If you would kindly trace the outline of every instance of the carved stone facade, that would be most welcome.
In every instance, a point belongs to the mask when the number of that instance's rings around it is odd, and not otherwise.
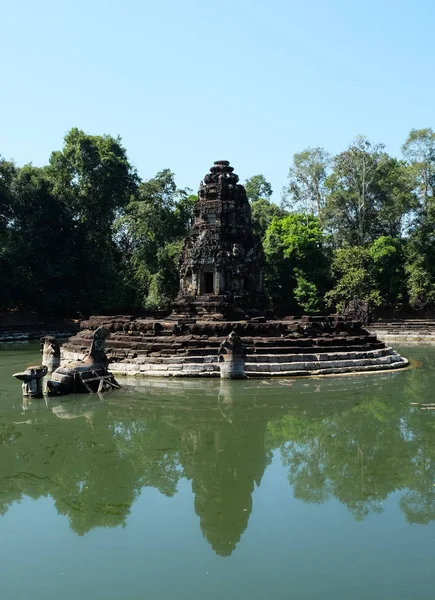
[[[248,316],[260,316],[267,306],[267,298],[263,291],[262,276],[264,257],[260,238],[253,233],[251,219],[251,211],[244,187],[238,183],[239,179],[228,161],[216,161],[200,185],[198,194],[199,198],[190,234],[185,241],[179,263],[180,281],[180,290],[175,305],[175,315],[188,315],[212,319],[242,319]]]

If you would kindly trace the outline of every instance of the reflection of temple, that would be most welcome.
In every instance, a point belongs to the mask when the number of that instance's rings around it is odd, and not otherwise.
[[[247,526],[252,509],[252,495],[255,484],[259,486],[265,470],[270,460],[270,456],[265,446],[265,435],[267,422],[261,419],[250,423],[239,412],[226,409],[228,413],[222,415],[220,419],[201,423],[193,423],[182,431],[181,460],[186,476],[192,480],[192,488],[195,495],[195,510],[200,518],[201,526],[204,535],[216,553],[222,556],[229,556],[235,548]]]
[[[268,418],[282,414],[282,407],[273,403],[266,409],[255,406],[255,388],[245,388],[243,384],[234,386],[233,382],[222,380],[218,382],[209,382],[206,389],[200,381],[180,382],[159,382],[147,384],[147,405],[151,409],[162,406],[161,401],[162,393],[171,394],[164,411],[158,413],[158,417],[168,423],[179,441],[178,460],[184,474],[192,483],[192,490],[195,496],[194,505],[204,536],[218,555],[230,556],[247,527],[252,510],[252,495],[256,486],[260,485],[264,473],[271,459],[271,453],[265,445]],[[247,412],[247,404],[252,410]]]

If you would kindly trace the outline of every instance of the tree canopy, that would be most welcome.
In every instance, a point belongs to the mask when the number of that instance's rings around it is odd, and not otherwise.
[[[80,316],[95,312],[117,312],[168,310],[178,290],[177,264],[182,242],[190,227],[197,198],[188,188],[180,188],[172,171],[167,167],[143,180],[130,161],[120,138],[107,135],[91,135],[74,127],[66,134],[62,148],[53,152],[47,166],[18,165],[0,155],[0,309],[32,310],[48,315]],[[321,146],[303,149],[292,157],[280,205],[274,201],[272,186],[263,174],[253,175],[244,181],[255,232],[261,237],[266,255],[264,282],[271,301],[271,314],[280,315],[343,309],[356,297],[369,303],[374,310],[432,311],[435,307],[435,133],[430,128],[412,130],[402,146],[402,157],[389,156],[384,147],[360,136],[334,157]]]

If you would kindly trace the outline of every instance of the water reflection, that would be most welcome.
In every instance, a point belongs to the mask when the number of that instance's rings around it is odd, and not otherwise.
[[[223,556],[230,555],[247,527],[253,506],[252,496],[272,458],[274,449],[279,451],[295,497],[308,503],[320,503],[334,497],[347,507],[356,519],[362,519],[371,512],[381,512],[383,502],[392,491],[402,490],[400,507],[410,523],[427,523],[435,518],[435,415],[409,403],[424,401],[434,377],[430,366],[402,373],[308,381],[153,381],[131,382],[130,386],[103,398],[92,396],[61,403],[57,400],[27,402],[20,411],[15,409],[0,415],[0,513],[4,513],[25,495],[35,499],[50,495],[58,512],[68,516],[71,528],[80,536],[96,527],[113,527],[125,524],[133,503],[145,486],[151,486],[168,496],[175,495],[180,477],[192,481],[195,508],[204,535],[216,553]]]

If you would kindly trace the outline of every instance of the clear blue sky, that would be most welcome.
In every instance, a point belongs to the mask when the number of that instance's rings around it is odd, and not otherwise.
[[[365,134],[372,142],[384,142],[390,154],[398,155],[410,128],[434,127],[434,41],[435,3],[430,0],[312,0],[308,2],[289,0],[86,0],[3,0],[0,13],[0,46],[2,66],[0,72],[0,155],[22,163],[46,164],[52,150],[61,148],[64,134],[74,125],[89,133],[121,135],[130,159],[144,179],[167,167],[175,172],[178,185],[195,188],[215,159],[229,159],[242,179],[262,172],[272,183],[278,202],[293,154],[309,146],[323,146],[333,153],[343,150],[357,134]]]

